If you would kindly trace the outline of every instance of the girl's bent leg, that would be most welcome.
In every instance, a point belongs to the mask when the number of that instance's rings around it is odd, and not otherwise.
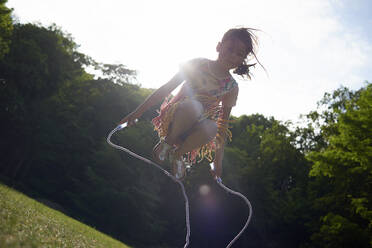
[[[214,121],[207,119],[201,122],[197,125],[191,130],[189,135],[184,142],[180,145],[176,151],[176,156],[180,157],[184,154],[202,146],[203,145],[208,143],[209,142],[216,136],[217,132],[217,125]]]
[[[168,144],[172,145],[178,143],[181,135],[185,133],[193,127],[198,121],[203,112],[203,107],[201,103],[195,100],[189,100],[182,102],[178,105],[174,115],[170,130],[165,140]]]

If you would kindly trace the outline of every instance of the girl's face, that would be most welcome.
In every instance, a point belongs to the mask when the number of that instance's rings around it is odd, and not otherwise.
[[[246,58],[248,53],[246,45],[241,41],[235,38],[232,38],[219,43],[218,42],[217,49],[218,53],[219,51],[218,60],[218,61],[224,65],[228,70],[236,68],[243,63],[243,62]]]

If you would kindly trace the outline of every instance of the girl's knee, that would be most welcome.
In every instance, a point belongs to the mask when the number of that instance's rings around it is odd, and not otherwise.
[[[191,118],[198,118],[202,115],[203,111],[203,107],[201,103],[199,101],[193,100],[187,100],[189,101],[182,102],[179,106],[177,110],[180,113]]]
[[[218,126],[217,126],[216,122],[209,119],[207,119],[200,123],[200,128],[202,128],[203,132],[208,140],[212,140],[217,134],[218,130]]]

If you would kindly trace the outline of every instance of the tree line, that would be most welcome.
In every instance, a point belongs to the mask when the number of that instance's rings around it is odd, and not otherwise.
[[[179,247],[183,244],[185,231],[183,198],[178,186],[156,169],[108,146],[106,136],[122,117],[137,107],[153,90],[140,87],[135,81],[136,72],[120,64],[103,64],[80,52],[72,36],[64,32],[56,25],[45,27],[41,25],[16,23],[5,0],[0,0],[0,111],[2,135],[0,141],[0,180],[65,213],[135,247]],[[231,129],[233,138],[225,150],[223,178],[226,185],[245,194],[250,200],[254,209],[253,219],[243,236],[235,243],[237,247],[372,247],[372,85],[367,81],[362,88],[354,91],[344,87],[325,94],[317,109],[303,116],[304,125],[298,127],[258,114],[248,116],[232,117]],[[184,183],[190,199],[191,219],[191,247],[225,247],[244,224],[248,214],[244,202],[226,193],[212,181],[207,162],[202,162],[191,169]],[[158,138],[150,123],[159,105],[145,113],[136,126],[116,133],[112,140],[147,158]],[[87,72],[88,66],[100,72],[100,78]],[[200,186],[210,189],[208,194],[201,194]]]

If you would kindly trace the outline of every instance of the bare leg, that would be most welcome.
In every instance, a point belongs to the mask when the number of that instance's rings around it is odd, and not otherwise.
[[[183,141],[180,136],[182,135],[192,128],[198,121],[203,112],[203,107],[201,103],[195,100],[185,100],[187,101],[180,102],[174,114],[172,123],[169,128],[169,132],[165,140],[166,143],[159,142],[153,149],[153,157],[154,161],[160,164],[164,162],[166,157],[173,145],[178,145],[184,142]]]
[[[206,144],[210,141],[216,136],[217,132],[217,125],[214,121],[207,119],[201,122],[193,128],[190,132],[190,134],[186,139],[178,148],[175,153],[175,157],[179,157],[186,153],[191,151],[196,148],[200,147],[205,144]]]
[[[203,112],[203,107],[201,103],[195,100],[186,100],[188,101],[181,102],[177,108],[173,118],[172,125],[168,134],[165,140],[168,144],[172,145],[178,143],[180,140],[180,136],[185,133],[197,123],[199,119]]]

